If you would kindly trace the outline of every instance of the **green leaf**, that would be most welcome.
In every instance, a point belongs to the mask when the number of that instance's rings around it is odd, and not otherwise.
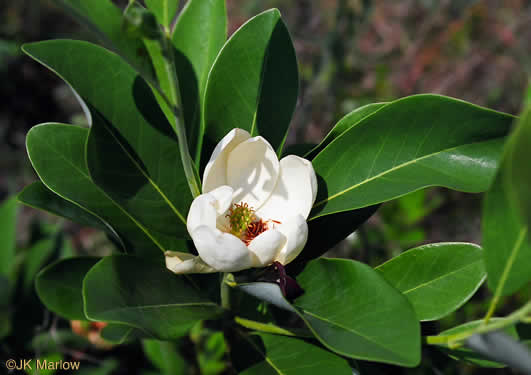
[[[46,267],[37,275],[35,284],[37,293],[40,299],[47,308],[61,316],[71,320],[86,320],[84,312],[82,294],[82,286],[83,280],[86,274],[100,259],[95,257],[74,257],[60,260]]]
[[[55,71],[66,81],[73,86],[91,110],[94,122],[91,132],[96,133],[88,143],[88,166],[98,185],[102,186],[106,193],[130,213],[136,213],[135,219],[151,221],[153,229],[166,236],[167,244],[161,244],[164,249],[177,249],[180,244],[176,239],[188,237],[185,225],[185,217],[192,199],[182,165],[178,144],[174,131],[157,104],[151,89],[133,69],[117,56],[97,46],[85,42],[61,40],[26,45],[24,49],[31,56]],[[115,174],[106,172],[104,163],[110,163],[112,159],[101,160],[112,151],[112,156],[124,161],[129,159],[123,172],[129,175],[127,181]],[[99,67],[97,79],[86,77],[85,71],[95,65]],[[109,139],[103,139],[105,132],[113,134]],[[116,162],[111,166],[117,169]],[[153,220],[156,211],[157,220]]]
[[[117,236],[112,228],[106,223],[96,216],[74,204],[62,198],[48,189],[42,182],[38,181],[25,187],[17,196],[18,201],[28,206],[46,211],[51,214],[60,216],[85,226],[89,226],[103,230]]]
[[[30,160],[40,178],[49,190],[57,194],[62,198],[87,211],[102,221],[110,224],[126,244],[126,250],[140,252],[147,255],[151,254],[160,255],[159,248],[156,243],[142,228],[144,228],[112,200],[108,196],[104,191],[93,183],[88,173],[84,158],[84,151],[88,130],[76,126],[60,124],[43,124],[34,127],[29,131],[26,140],[26,144]]]
[[[233,360],[240,375],[306,375],[310,373],[317,374],[352,375],[352,370],[348,361],[310,342],[299,339],[284,336],[261,333],[246,335],[238,333],[243,338],[237,347],[243,351],[234,351]]]
[[[161,374],[165,375],[184,374],[186,370],[186,363],[179,352],[176,343],[170,342],[166,342],[155,340],[143,340],[142,344],[145,355],[148,357],[155,367],[159,370]]]
[[[531,198],[530,194],[531,188],[531,173],[528,163],[531,157],[531,86],[528,87],[526,106],[507,145],[505,157],[506,161],[503,165],[507,188],[514,195],[514,199],[517,207],[524,220],[524,224],[529,228],[531,225]]]
[[[109,0],[92,0],[88,2],[84,0],[55,0],[53,1],[66,10],[79,22],[85,26],[97,36],[104,46],[119,54],[139,69],[147,74],[151,71],[150,63],[141,40],[137,38],[129,37],[122,29],[123,20],[121,10]]]
[[[24,251],[24,259],[22,281],[25,292],[31,290],[37,274],[41,269],[50,259],[55,249],[56,240],[52,238],[50,239],[44,239],[39,241]]]
[[[183,114],[189,140],[190,151],[198,160],[201,150],[201,129],[205,126],[201,124],[203,118],[202,111],[208,74],[216,57],[226,40],[227,34],[227,20],[225,0],[189,0],[178,18],[172,39],[175,50],[175,61],[183,105]]]
[[[531,244],[529,240],[528,226],[524,225],[518,213],[515,201],[504,185],[504,180],[507,172],[506,163],[504,162],[490,190],[486,195],[484,202],[482,221],[482,230],[485,264],[488,276],[487,280],[489,288],[494,292],[496,297],[513,294],[531,280],[531,273],[528,268],[531,263]]]
[[[321,142],[310,151],[305,154],[304,157],[311,160],[329,144],[338,137],[351,128],[370,115],[389,103],[371,103],[358,108],[343,117],[339,121],[331,130]]]
[[[166,28],[169,28],[173,19],[176,14],[179,4],[179,0],[145,0],[146,5],[155,15],[157,20],[160,24]]]
[[[174,131],[159,107],[151,89],[139,75],[127,64],[117,56],[102,48],[85,42],[62,40],[56,40],[25,45],[24,50],[35,59],[54,71],[74,88],[90,108],[94,121],[91,133],[97,131],[97,135],[103,135],[102,125],[113,136],[106,142],[92,141],[88,140],[88,164],[92,174],[98,177],[97,183],[110,195],[124,206],[143,215],[147,215],[146,220],[153,220],[153,209],[160,215],[154,224],[172,237],[181,238],[186,237],[185,217],[192,199],[182,165],[178,144]],[[112,162],[112,158],[103,160],[114,144],[113,157],[120,155],[120,160],[130,159],[127,165],[133,165],[137,168],[127,168],[126,173],[135,173],[125,183],[123,179],[107,172],[98,162],[107,163]],[[96,79],[84,74],[94,66],[98,66],[98,74]],[[143,198],[148,200],[142,204]]]
[[[278,152],[280,156],[297,99],[298,89],[298,73],[295,52],[288,31],[277,9],[272,9],[258,15],[251,19],[232,35],[220,52],[210,72],[207,84],[205,103],[205,145],[208,151],[233,128],[242,128],[254,135],[264,136]]]
[[[415,310],[418,319],[423,321],[440,319],[456,310],[472,297],[484,280],[485,274],[482,249],[477,245],[465,243],[437,243],[418,247],[405,252],[376,268],[385,278],[392,285],[406,296]]]
[[[215,317],[221,312],[221,308],[203,296],[201,292],[183,276],[178,276],[171,273],[162,265],[151,263],[145,259],[124,255],[116,255],[104,258],[89,271],[84,280],[83,289],[86,316],[92,320],[121,324],[126,324],[139,329],[155,338],[172,340],[183,335],[198,321]]]
[[[150,174],[141,159],[128,147],[128,143],[108,124],[100,116],[95,116],[86,143],[87,154],[86,155],[88,168],[93,181],[104,190],[111,200],[117,204],[135,223],[144,232],[151,238],[161,250],[177,249],[187,251],[182,247],[182,238],[186,238],[188,234],[184,225],[186,221],[182,213],[185,209],[180,201],[179,210],[161,190],[158,184],[154,181],[155,176],[165,176],[158,178],[165,179],[168,183],[173,177],[176,181],[179,177],[174,174],[176,168],[163,164],[154,176]],[[182,201],[186,202],[190,194],[187,184],[182,191]],[[168,148],[163,151],[157,151],[153,149],[153,153],[158,153],[159,157],[163,158],[165,154],[172,153]],[[167,185],[167,189],[172,195],[174,202],[178,199]]]
[[[416,366],[420,360],[420,327],[413,308],[404,296],[385,281],[381,275],[366,265],[355,261],[347,260],[321,258],[308,263],[301,274],[297,275],[297,282],[306,292],[291,304],[285,300],[277,284],[261,282],[237,285],[244,291],[285,310],[293,312],[299,315],[317,338],[325,347],[341,355],[357,359],[388,363],[411,367]]]
[[[126,342],[132,341],[136,339],[141,339],[147,336],[141,331],[132,327],[127,325],[117,324],[107,324],[101,332],[101,337],[106,341],[113,344],[122,344]]]
[[[12,272],[12,268],[14,265],[15,258],[16,236],[17,213],[18,209],[15,197],[12,197],[3,202],[0,206],[0,237],[2,240],[2,248],[0,252],[0,275],[7,276]]]
[[[294,305],[319,340],[328,348],[339,354],[358,359],[382,362],[411,367],[418,365],[420,358],[420,327],[414,311],[407,299],[384,280],[382,276],[367,265],[352,260],[328,259],[318,259],[308,263],[303,272],[297,277],[297,281],[306,292],[294,301]]]
[[[457,349],[450,349],[445,345],[440,345],[436,347],[454,359],[465,361],[481,367],[490,367],[499,368],[506,367],[506,365],[486,359],[481,355],[466,347],[462,347]],[[482,320],[477,320],[475,321],[469,322],[442,332],[438,336],[451,335],[474,329],[485,322]],[[512,337],[518,338],[518,335],[515,326],[507,326],[503,331]],[[500,318],[494,318],[489,321],[494,322],[500,320]]]
[[[513,117],[450,98],[434,95],[417,95],[394,101],[363,119],[334,140],[312,160],[319,182],[318,195],[310,220],[326,215],[368,206],[387,201],[428,186],[441,186],[467,192],[481,192],[487,190],[491,183],[501,155],[503,142]]]

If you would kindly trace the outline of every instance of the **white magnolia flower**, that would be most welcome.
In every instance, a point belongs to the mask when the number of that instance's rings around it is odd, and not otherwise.
[[[166,252],[166,267],[176,273],[232,272],[254,267],[265,267],[276,261],[286,265],[298,256],[307,241],[308,229],[306,221],[316,197],[317,189],[316,176],[311,162],[298,156],[290,155],[279,161],[275,152],[269,143],[262,136],[252,137],[247,131],[240,129],[233,129],[217,145],[205,169],[203,179],[203,194],[194,199],[190,208],[187,219],[187,228],[200,256],[171,251]]]

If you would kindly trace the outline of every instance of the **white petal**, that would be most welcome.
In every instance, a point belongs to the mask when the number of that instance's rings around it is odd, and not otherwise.
[[[230,152],[239,144],[250,138],[250,134],[246,131],[242,129],[237,128],[230,131],[216,146],[209,161],[206,166],[204,171],[202,185],[203,193],[207,193],[220,186],[227,185],[226,174],[227,162],[227,158]]]
[[[270,197],[258,211],[257,209],[257,215],[265,220],[277,220],[282,222],[284,218],[290,217],[299,214],[307,218],[315,201],[317,190],[317,179],[312,164],[307,160],[294,155],[289,155],[280,160],[280,171],[277,183]]]
[[[209,192],[208,194],[213,196],[216,200],[215,205],[216,211],[218,215],[222,215],[228,210],[232,203],[232,198],[234,190],[229,186],[224,185],[217,188]]]
[[[256,256],[253,263],[253,267],[263,267],[271,264],[274,260],[281,247],[286,243],[286,237],[282,233],[274,229],[270,229],[260,234],[249,243],[248,249]]]
[[[287,240],[286,243],[279,252],[275,260],[285,265],[289,263],[297,257],[303,249],[306,243],[308,236],[308,227],[305,218],[300,214],[290,218],[280,225],[276,226],[275,228],[286,236]]]
[[[217,201],[214,195],[208,194],[202,194],[195,198],[192,203],[189,210],[187,218],[187,229],[190,234],[199,226],[206,226],[216,228],[216,219],[218,215],[216,209]]]
[[[206,273],[217,272],[216,270],[204,263],[200,257],[187,253],[178,252],[170,251],[165,251],[165,257],[166,267],[171,271],[177,274],[194,273]]]
[[[272,192],[277,180],[279,172],[279,162],[275,152],[269,143],[262,137],[258,136],[249,139],[241,143],[232,150],[228,157],[227,164],[227,184],[234,189],[233,202],[243,202],[247,203],[256,210],[264,202],[268,199]]]
[[[251,267],[253,258],[252,254],[240,239],[231,234],[222,232],[218,229],[207,226],[198,226],[191,234],[192,238],[200,257],[207,264],[218,271],[227,272],[233,272],[245,269]]]
[[[222,216],[230,208],[233,190],[230,186],[221,186],[208,193],[202,194],[194,199],[190,207],[187,219],[187,228],[189,233],[192,233],[199,225],[206,225],[215,229],[218,216]]]

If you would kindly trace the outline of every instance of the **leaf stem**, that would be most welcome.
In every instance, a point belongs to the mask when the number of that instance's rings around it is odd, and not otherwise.
[[[171,40],[166,33],[163,34],[161,43],[163,44],[164,55],[165,55],[163,60],[167,76],[170,83],[170,92],[169,94],[172,106],[172,110],[175,116],[175,129],[177,133],[179,147],[181,155],[181,159],[190,190],[194,198],[201,194],[198,182],[193,168],[194,168],[188,145],[185,125],[181,118],[182,110],[182,103],[179,86]]]
[[[224,273],[221,281],[220,288],[220,292],[221,304],[224,309],[230,310],[230,288],[231,288],[228,282],[227,282],[231,274],[229,273]]]
[[[246,328],[261,332],[284,335],[286,336],[303,337],[314,337],[310,332],[305,330],[299,329],[292,329],[288,330],[278,326],[271,323],[264,323],[251,320],[236,316],[234,319],[236,323]]]
[[[501,329],[519,322],[524,321],[528,318],[527,315],[531,313],[531,300],[522,307],[506,317],[491,323],[482,324],[472,329],[451,335],[427,336],[425,338],[425,343],[432,345],[436,345],[445,344],[452,348],[460,346],[462,341],[476,334],[481,334]]]
[[[502,295],[503,290],[509,275],[509,273],[514,263],[517,254],[527,233],[527,227],[520,231],[509,258],[505,266],[502,274],[498,282],[495,292],[494,296],[491,302],[487,313],[484,319],[484,325],[488,324],[489,320],[494,313],[497,306]]]
[[[295,334],[287,330],[277,326],[270,323],[263,323],[247,319],[237,316],[234,319],[236,323],[246,328],[251,329],[262,332],[269,333],[285,335],[290,336],[296,336]]]

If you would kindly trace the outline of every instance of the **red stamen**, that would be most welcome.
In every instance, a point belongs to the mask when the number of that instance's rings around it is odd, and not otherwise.
[[[258,221],[252,222],[247,228],[246,234],[244,240],[243,238],[244,243],[248,246],[252,240],[262,233],[269,229],[268,226],[267,222],[265,222],[261,219]]]

